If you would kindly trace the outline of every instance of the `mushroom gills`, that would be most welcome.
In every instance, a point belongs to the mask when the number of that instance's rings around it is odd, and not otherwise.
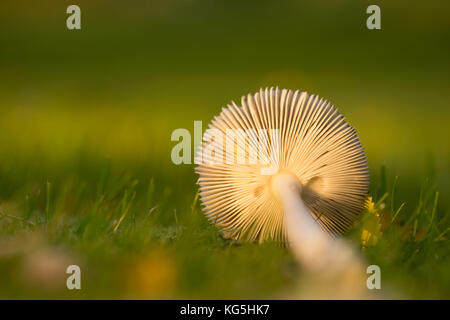
[[[369,174],[366,156],[355,130],[327,100],[305,92],[274,88],[266,88],[242,98],[240,106],[233,102],[211,121],[209,128],[219,132],[225,139],[213,139],[205,133],[204,140],[199,154],[203,157],[195,171],[199,174],[200,198],[206,215],[226,236],[237,240],[261,242],[271,240],[288,243],[300,260],[309,266],[325,265],[331,261],[341,261],[340,248],[348,243],[337,238],[351,227],[363,210],[369,183]],[[252,149],[262,162],[228,163],[225,159],[235,159],[237,150],[248,153]],[[212,157],[207,150],[223,150],[220,162],[210,162]],[[235,132],[236,139],[227,139],[227,132]],[[264,170],[267,166],[276,169],[276,173]],[[228,148],[227,142],[236,143],[236,147]],[[275,130],[277,134],[270,134]]]

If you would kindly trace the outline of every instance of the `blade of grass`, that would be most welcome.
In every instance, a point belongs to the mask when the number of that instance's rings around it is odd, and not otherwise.
[[[51,183],[48,181],[47,180],[46,187],[46,210],[45,208],[46,214],[46,223],[50,222],[49,221],[50,215],[50,208],[51,190]]]
[[[114,228],[113,230],[114,234],[118,229],[120,225],[124,219],[127,215],[129,211],[131,204],[135,197],[136,193],[137,192],[133,192],[132,196],[129,198],[128,194],[130,193],[126,189],[123,197],[122,200],[122,214]]]
[[[191,213],[193,213],[194,212],[199,198],[200,190],[198,189],[195,195],[193,202],[191,206]]]
[[[377,189],[377,195],[376,193],[377,198],[382,195],[386,193],[386,168],[385,164],[382,164],[380,168],[380,182]]]
[[[391,202],[390,206],[392,212],[393,211],[395,207],[395,194],[397,185],[398,177],[399,176],[395,176],[394,181],[392,186],[391,195]]]
[[[152,206],[152,202],[154,198],[154,193],[155,187],[154,178],[152,177],[149,183],[147,191],[147,208],[151,208]]]
[[[7,214],[0,210],[0,218],[3,217],[5,217],[16,220],[21,221],[31,226],[35,226],[36,225],[32,222],[25,219],[8,214]]]
[[[379,207],[379,205],[390,195],[386,192],[375,204],[374,206],[375,208]]]
[[[27,220],[28,220],[31,214],[30,205],[30,201],[28,193],[25,197],[24,210],[24,219]]]
[[[397,210],[393,216],[391,220],[391,223],[393,223],[400,212],[404,206],[405,204],[405,202],[403,202]]]
[[[439,193],[440,192],[436,191],[433,206],[431,216],[429,227],[431,228],[432,225],[435,217],[437,206],[439,197]]]
[[[449,227],[435,238],[434,241],[437,241],[446,240],[443,238],[445,234],[449,231],[450,231],[450,227]]]
[[[104,194],[106,186],[110,171],[110,159],[107,159],[102,167],[100,178],[97,187],[97,197],[99,197]]]
[[[177,212],[175,208],[174,211],[174,217],[176,226],[178,226],[178,221]]]

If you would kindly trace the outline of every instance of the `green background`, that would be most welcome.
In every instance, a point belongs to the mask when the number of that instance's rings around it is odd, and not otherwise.
[[[193,132],[193,120],[202,120],[205,126],[226,104],[262,87],[298,89],[324,97],[333,103],[356,129],[368,156],[371,176],[370,193],[376,201],[387,191],[386,206],[393,213],[405,201],[397,221],[418,231],[422,225],[430,230],[423,241],[393,236],[364,251],[369,262],[381,265],[385,281],[407,298],[450,298],[449,218],[450,166],[450,78],[450,2],[431,0],[421,4],[408,1],[219,1],[205,0],[135,1],[75,1],[81,8],[81,30],[66,29],[66,9],[73,1],[24,2],[5,0],[0,5],[0,298],[288,298],[302,275],[288,251],[276,244],[234,244],[224,239],[204,218],[199,205],[194,201],[197,188],[193,165],[174,166],[169,155],[175,143],[169,140],[173,129],[186,128]],[[83,290],[65,290],[65,262],[83,267]],[[381,6],[381,30],[366,29],[366,7],[372,3]],[[357,243],[363,226],[358,225],[348,236]],[[440,198],[434,207],[437,189]],[[113,230],[122,216],[121,226]]]

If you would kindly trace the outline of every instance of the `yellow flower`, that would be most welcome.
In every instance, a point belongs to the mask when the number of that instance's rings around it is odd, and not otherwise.
[[[366,199],[365,205],[366,211],[367,211],[361,235],[361,242],[363,247],[374,246],[378,241],[381,235],[381,226],[380,215],[375,205],[371,196]]]
[[[174,260],[164,251],[159,249],[148,252],[142,257],[134,259],[133,263],[129,264],[126,271],[127,275],[126,280],[126,286],[130,294],[134,296],[139,296],[147,298],[159,298],[164,296],[169,293],[175,284],[176,276],[176,268]]]
[[[361,237],[361,242],[364,248],[369,246],[373,246],[377,243],[378,239],[378,237],[370,232],[366,229],[365,228],[362,232]]]
[[[374,204],[372,196],[368,196],[365,202],[365,208],[369,211],[374,211],[374,210],[375,202]]]

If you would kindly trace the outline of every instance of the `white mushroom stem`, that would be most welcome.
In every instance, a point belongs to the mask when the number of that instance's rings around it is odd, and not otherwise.
[[[311,271],[323,273],[333,273],[340,272],[344,269],[354,269],[355,266],[361,266],[361,262],[356,252],[351,245],[343,240],[338,239],[334,239],[320,228],[319,224],[313,218],[301,197],[301,185],[297,178],[292,174],[283,172],[272,176],[271,185],[272,190],[275,195],[282,203],[284,210],[284,218],[285,228],[289,244],[295,255],[302,265],[306,268]]]

